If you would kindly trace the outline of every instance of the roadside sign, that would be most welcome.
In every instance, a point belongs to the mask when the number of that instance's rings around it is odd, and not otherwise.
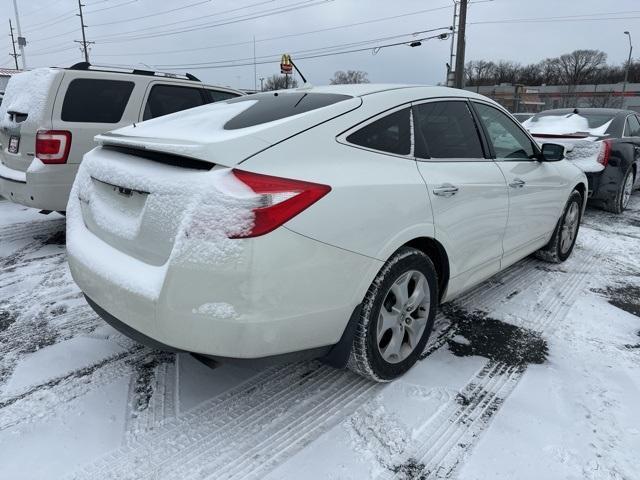
[[[281,63],[280,65],[282,74],[291,74],[293,70],[293,67],[291,63],[290,55],[286,54],[283,54],[281,59]]]

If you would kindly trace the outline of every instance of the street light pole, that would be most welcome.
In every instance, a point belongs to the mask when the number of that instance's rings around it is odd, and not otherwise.
[[[622,98],[622,103],[621,107],[624,107],[624,97],[626,92],[628,80],[628,76],[631,63],[633,49],[631,35],[629,31],[625,31],[624,34],[628,36],[629,42],[629,53],[628,60],[625,71],[625,75],[622,93],[623,97]]]

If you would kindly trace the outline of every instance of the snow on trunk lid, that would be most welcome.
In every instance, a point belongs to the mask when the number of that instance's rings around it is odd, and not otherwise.
[[[604,148],[603,142],[598,140],[605,136],[613,120],[614,117],[602,116],[597,127],[591,126],[588,118],[576,113],[536,116],[523,122],[523,126],[529,130],[533,137],[541,144],[548,142],[564,145],[566,149],[565,158],[570,161],[584,172],[601,172],[605,167],[599,160]]]
[[[205,268],[241,254],[243,242],[228,237],[248,231],[253,223],[253,209],[256,205],[256,195],[233,176],[229,168],[216,168],[210,171],[192,170],[162,164],[125,154],[98,148],[86,155],[81,165],[72,190],[67,211],[67,247],[70,253],[87,265],[98,275],[145,297],[155,299],[159,294],[164,278],[163,272],[169,263],[188,264]],[[95,248],[108,252],[108,256],[94,254]]]
[[[63,73],[59,70],[50,68],[39,68],[12,76],[8,83],[0,109],[0,140],[3,145],[3,162],[10,168],[22,171],[26,171],[32,161],[35,150],[35,137],[38,129],[51,129],[51,108],[54,98],[54,89]],[[17,153],[8,151],[13,137],[13,144],[17,143]]]

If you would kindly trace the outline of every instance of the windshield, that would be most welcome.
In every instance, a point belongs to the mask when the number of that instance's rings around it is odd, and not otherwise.
[[[231,119],[224,126],[225,131],[249,127],[289,117],[331,105],[353,97],[346,95],[322,93],[313,93],[296,91],[291,93],[277,92],[260,94],[235,98],[226,102],[230,104],[252,101],[254,104]]]

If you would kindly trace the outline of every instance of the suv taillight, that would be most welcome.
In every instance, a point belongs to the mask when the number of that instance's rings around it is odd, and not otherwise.
[[[610,158],[612,147],[612,140],[606,139],[601,141],[601,148],[597,160],[601,164],[606,167],[608,164]]]
[[[332,190],[330,186],[302,181],[283,178],[248,172],[234,169],[233,173],[235,177],[246,185],[258,195],[260,206],[253,209],[254,217],[254,222],[250,231],[244,234],[231,237],[233,238],[245,238],[261,236],[274,230],[309,207]]]
[[[58,130],[41,130],[37,132],[36,139],[35,156],[45,164],[63,164],[67,162],[71,144],[72,137],[71,132]]]

